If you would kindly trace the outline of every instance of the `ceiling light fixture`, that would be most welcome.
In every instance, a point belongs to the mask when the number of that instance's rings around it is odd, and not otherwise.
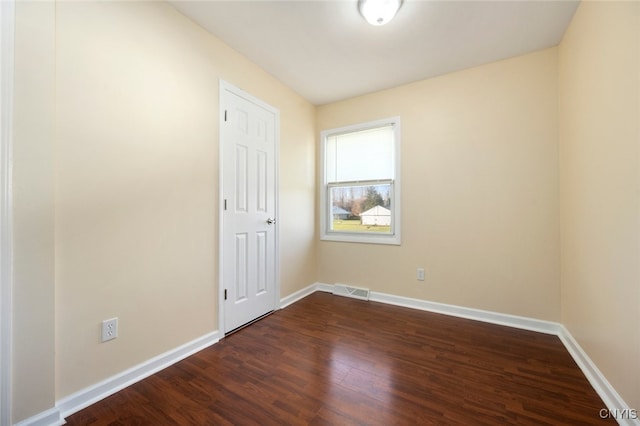
[[[361,14],[369,24],[376,26],[381,26],[391,21],[398,11],[401,5],[403,0],[358,0],[358,9]]]

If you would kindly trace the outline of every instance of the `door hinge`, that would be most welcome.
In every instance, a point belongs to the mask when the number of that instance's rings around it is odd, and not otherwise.
[[[227,199],[224,199],[224,209],[226,212],[227,208]]]
[[[227,300],[227,289],[225,289],[224,292],[224,300]]]
[[[227,110],[225,110],[224,113],[224,120],[226,123],[227,119]]]

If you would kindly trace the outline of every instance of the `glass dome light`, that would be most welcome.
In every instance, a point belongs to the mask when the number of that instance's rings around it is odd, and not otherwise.
[[[396,14],[402,4],[402,0],[358,0],[358,8],[361,14],[369,24],[376,26],[381,26],[391,21]]]

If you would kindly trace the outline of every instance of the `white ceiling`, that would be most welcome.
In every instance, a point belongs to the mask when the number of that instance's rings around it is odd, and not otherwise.
[[[217,0],[175,1],[170,2],[174,7],[313,103],[319,105],[416,81],[557,45],[560,41],[578,5],[575,0],[499,1],[427,1],[405,0],[395,19],[385,26],[375,27],[366,23],[357,10],[357,0],[221,1]]]

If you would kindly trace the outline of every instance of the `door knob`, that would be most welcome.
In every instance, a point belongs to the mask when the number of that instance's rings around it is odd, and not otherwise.
[[[266,222],[267,224],[271,225],[276,223],[276,219],[274,218],[268,218]]]

